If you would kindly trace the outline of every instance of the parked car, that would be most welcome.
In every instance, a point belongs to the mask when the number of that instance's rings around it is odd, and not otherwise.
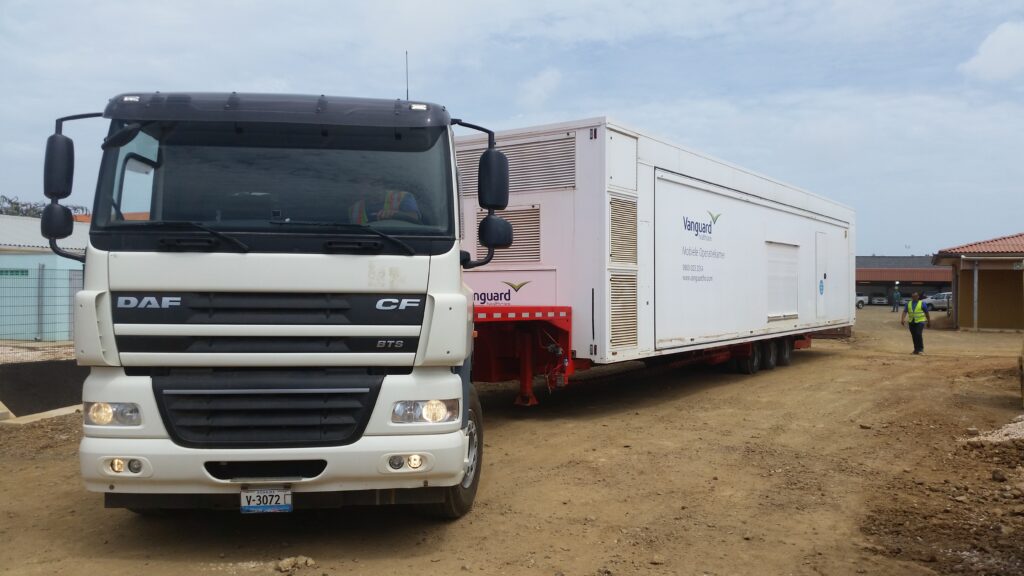
[[[860,293],[856,293],[855,304],[857,309],[862,309],[865,305],[869,303],[869,298],[866,294]]]
[[[888,305],[889,299],[885,296],[876,294],[870,298],[870,304],[875,305]]]
[[[950,306],[952,298],[952,292],[942,292],[928,297],[924,299],[924,303],[932,310],[948,310]]]

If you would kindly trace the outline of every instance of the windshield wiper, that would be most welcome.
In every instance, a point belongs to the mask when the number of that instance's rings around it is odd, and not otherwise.
[[[238,248],[241,252],[246,253],[250,250],[249,246],[237,238],[228,234],[209,227],[199,222],[189,221],[165,220],[167,221],[153,221],[145,223],[147,226],[166,227],[188,227],[205,232],[216,238],[231,244]]]
[[[416,250],[402,240],[394,236],[385,233],[370,226],[350,223],[330,222],[299,220],[278,220],[276,219],[267,221],[274,225],[286,225],[307,226],[324,227],[363,232],[367,232],[389,241],[405,250],[408,254],[413,256],[417,254]]]

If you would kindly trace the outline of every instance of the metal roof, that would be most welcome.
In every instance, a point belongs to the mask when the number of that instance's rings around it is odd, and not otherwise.
[[[929,269],[933,267],[931,256],[856,256],[856,267],[858,270],[863,269],[890,269],[894,268],[907,269]]]
[[[40,218],[8,215],[0,215],[0,252],[6,253],[32,251],[30,252],[49,251],[49,241],[41,236]],[[84,251],[89,244],[89,223],[75,222],[73,234],[67,238],[57,241],[60,247],[70,250]]]
[[[857,268],[856,273],[856,281],[861,282],[928,282],[951,283],[953,278],[952,269],[947,266],[934,266],[927,268]]]
[[[972,255],[1005,254],[1009,255],[1016,254],[1024,254],[1024,233],[1016,234],[954,247],[941,250],[937,256],[946,255]]]

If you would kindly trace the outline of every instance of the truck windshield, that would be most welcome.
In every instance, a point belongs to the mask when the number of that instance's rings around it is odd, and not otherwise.
[[[167,227],[156,222],[192,222],[226,232],[277,234],[320,232],[329,228],[318,223],[343,225],[347,235],[366,226],[393,236],[454,238],[450,149],[447,127],[409,128],[218,122],[149,122],[123,147],[106,150],[103,158],[93,221],[94,230],[103,232],[166,233]],[[111,135],[124,127],[128,122],[114,120]]]

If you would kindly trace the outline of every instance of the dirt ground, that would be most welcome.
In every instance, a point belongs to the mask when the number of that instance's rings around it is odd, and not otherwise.
[[[611,381],[589,382],[553,395],[541,394],[541,406],[526,410],[512,407],[513,388],[489,385],[482,392],[486,426],[484,474],[475,510],[459,522],[438,524],[404,509],[379,508],[250,517],[231,514],[193,513],[153,519],[103,507],[100,496],[83,491],[76,456],[79,420],[73,416],[20,427],[0,426],[0,574],[276,574],[279,559],[305,555],[316,564],[292,569],[296,575],[439,573],[606,575],[621,574],[1024,574],[1024,441],[991,444],[969,437],[1004,426],[1023,412],[1016,368],[1022,335],[926,331],[926,356],[912,356],[910,337],[886,308],[862,309],[852,340],[816,341],[812,349],[795,353],[792,366],[747,377],[708,367],[622,375]]]
[[[32,362],[52,360],[74,359],[74,349],[72,341],[49,341],[41,342],[4,340],[0,342],[0,363],[9,363]]]

